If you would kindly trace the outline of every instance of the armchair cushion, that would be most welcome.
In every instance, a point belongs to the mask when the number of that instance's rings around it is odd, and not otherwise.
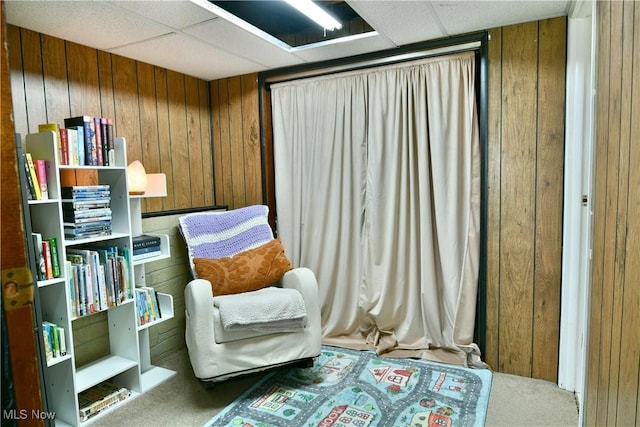
[[[207,280],[211,283],[213,294],[215,296],[234,294],[257,290],[274,284],[288,271],[293,269],[285,254],[284,248],[281,243],[280,239],[273,239],[256,248],[247,250],[233,256],[216,259],[195,257],[193,260],[197,277]]]
[[[217,258],[230,257],[246,250],[258,247],[274,238],[271,228],[268,222],[268,207],[263,205],[255,205],[228,211],[215,211],[197,212],[184,215],[179,218],[179,230],[185,240],[192,274],[194,278],[198,278],[193,261],[194,257],[207,258]]]

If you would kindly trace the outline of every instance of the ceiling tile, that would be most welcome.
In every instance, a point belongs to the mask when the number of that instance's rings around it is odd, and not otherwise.
[[[386,37],[397,46],[438,38],[445,36],[438,20],[433,11],[432,2],[426,1],[347,1],[350,6],[377,31]]]
[[[190,27],[182,31],[193,36],[208,44],[256,63],[264,65],[267,68],[275,68],[302,63],[303,61],[290,53],[286,50],[267,41],[254,34],[247,31],[241,30],[234,24],[222,19],[216,19],[216,20]]]
[[[175,29],[180,29],[213,19],[217,17],[214,13],[193,2],[181,0],[175,0],[151,1],[147,0],[139,1],[126,1],[119,0],[108,2],[116,7],[120,7],[147,19],[155,21],[171,27]]]
[[[163,37],[131,45],[109,50],[109,52],[141,61],[206,80],[214,79],[245,74],[265,70],[265,67],[208,45],[183,34],[175,33]]]
[[[501,26],[566,15],[566,9],[568,2],[562,1],[521,1],[453,1],[443,1],[433,2],[433,7],[447,33],[452,34],[483,30]]]
[[[8,1],[6,5],[7,21],[15,25],[74,42],[99,49],[106,49],[158,36],[169,32],[170,28],[151,21],[143,20],[130,13],[123,13],[121,9],[114,7],[108,3],[91,1]]]

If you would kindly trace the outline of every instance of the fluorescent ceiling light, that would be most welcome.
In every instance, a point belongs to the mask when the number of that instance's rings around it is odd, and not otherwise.
[[[335,29],[342,29],[342,24],[310,0],[284,0],[289,4],[316,22],[327,30],[331,31]]]

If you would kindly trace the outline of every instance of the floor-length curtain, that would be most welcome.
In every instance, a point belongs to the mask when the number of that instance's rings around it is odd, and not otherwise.
[[[474,54],[467,53],[272,85],[274,150],[278,231],[293,265],[310,267],[318,276],[324,341],[329,344],[374,348],[381,354],[406,355],[463,363],[477,357],[477,347],[472,343],[476,301],[479,249],[480,160],[474,81]]]

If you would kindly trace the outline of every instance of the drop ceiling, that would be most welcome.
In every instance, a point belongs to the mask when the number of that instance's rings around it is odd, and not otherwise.
[[[206,0],[118,1],[36,1],[6,0],[5,5],[7,23],[203,79],[210,80],[362,54],[398,47],[403,45],[507,25],[568,15],[575,2],[558,0],[506,1],[475,0],[401,1],[346,0],[347,4],[375,30],[337,42],[335,40],[292,48],[250,25]]]

